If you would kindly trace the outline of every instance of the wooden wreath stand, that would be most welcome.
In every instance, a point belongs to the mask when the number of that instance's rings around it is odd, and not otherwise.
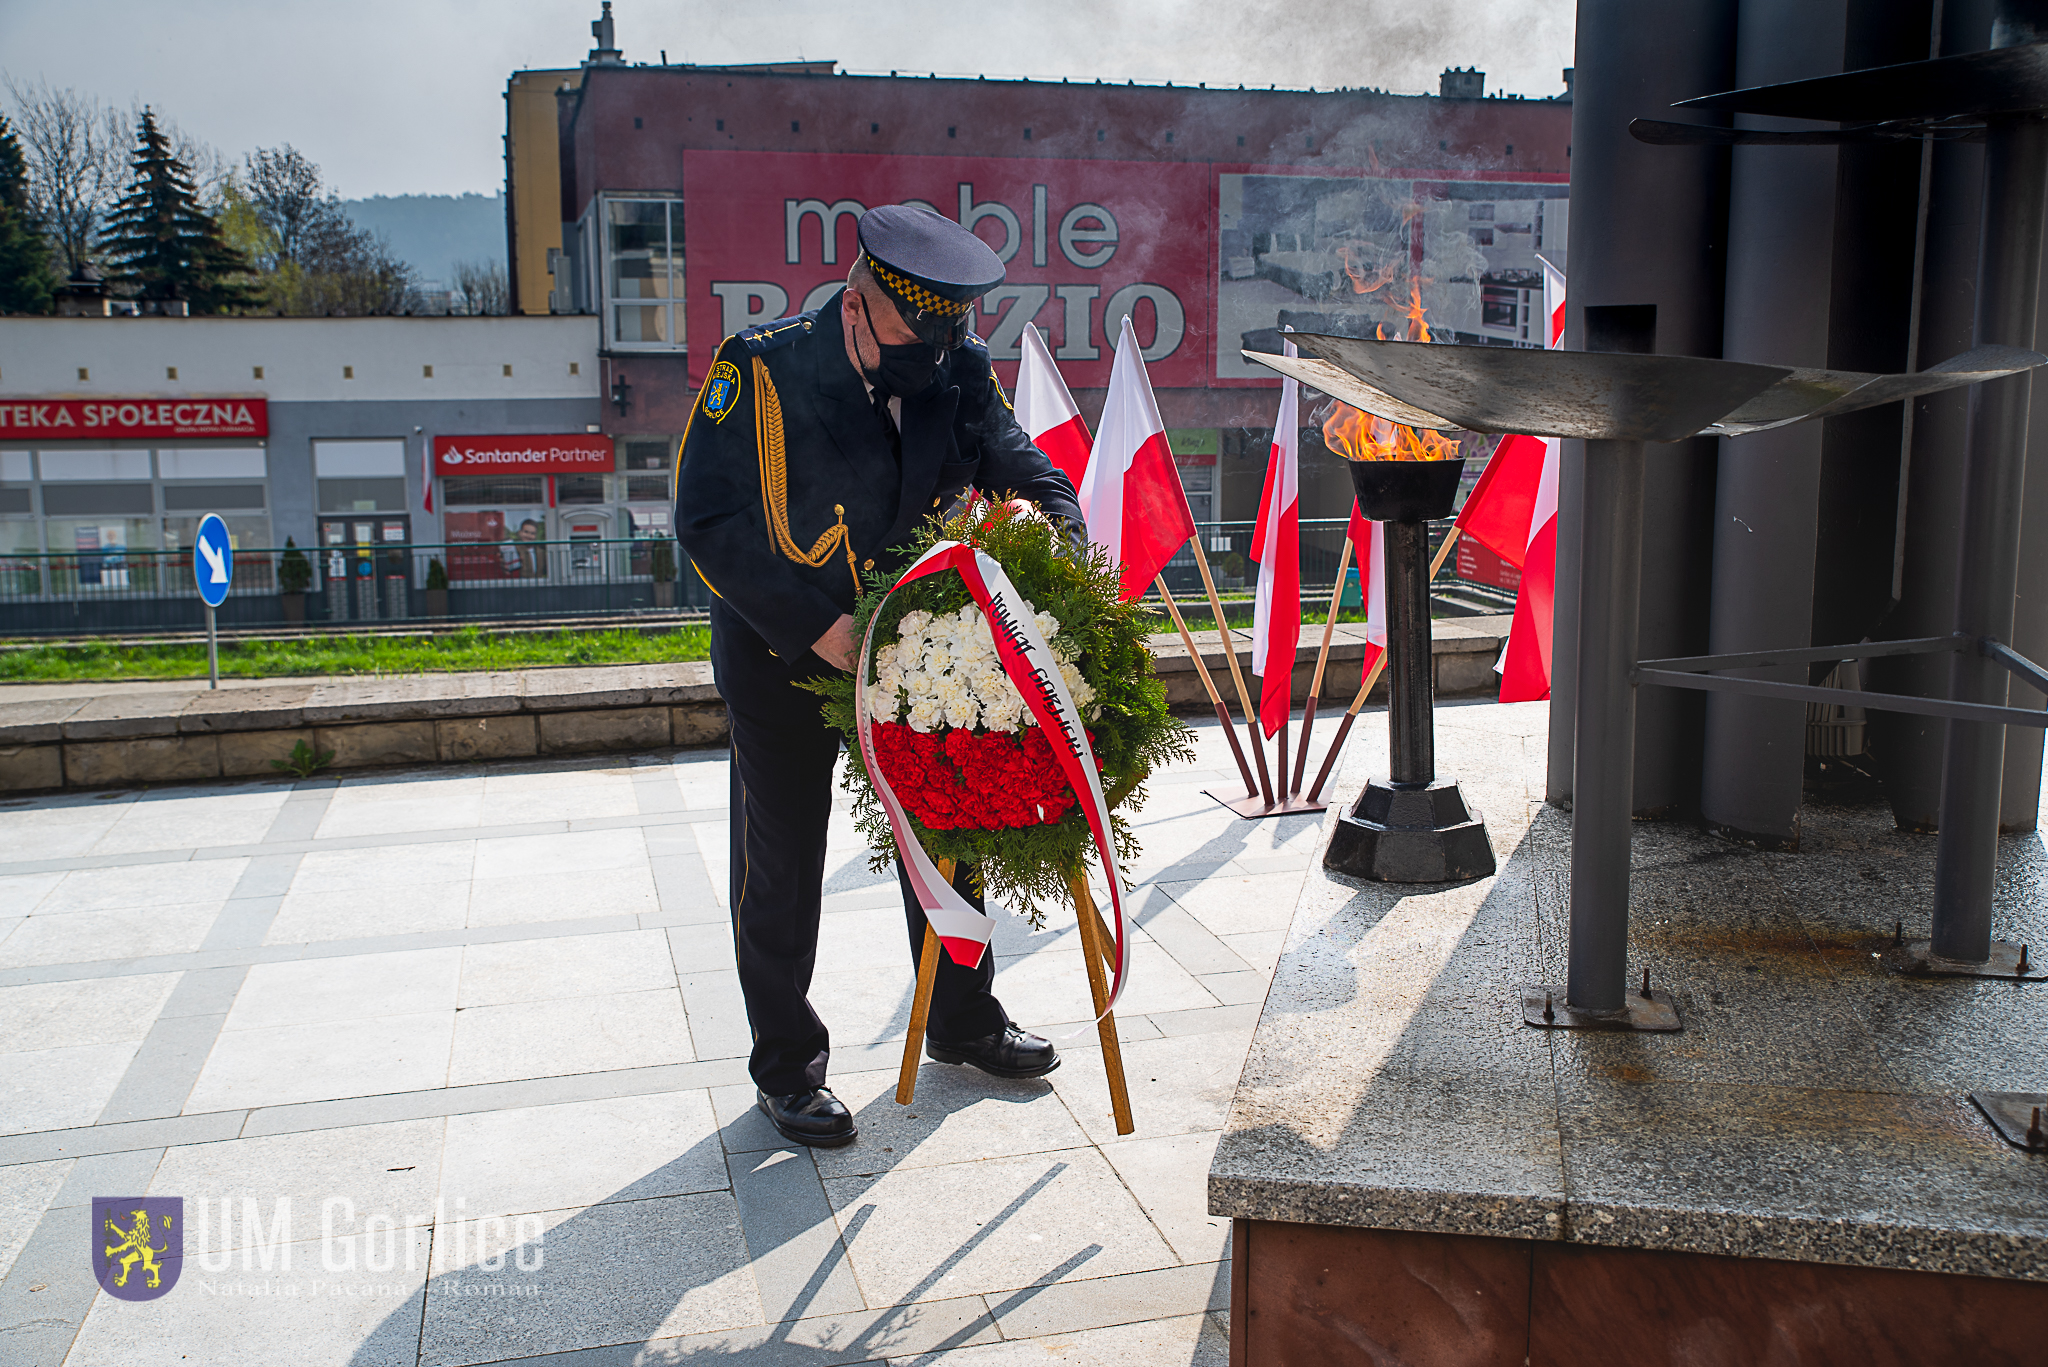
[[[1068,884],[1075,907],[1117,1134],[1132,1134],[1135,1128],[1114,1016],[1107,1010],[1115,953],[1115,944],[1093,901],[1085,876],[1074,876]],[[902,1105],[912,1104],[921,1059],[941,947],[938,935],[928,924],[920,956],[916,987],[895,1100]],[[1142,781],[1142,775],[1108,796],[1111,809]],[[950,884],[956,870],[953,860],[936,860],[938,871]]]

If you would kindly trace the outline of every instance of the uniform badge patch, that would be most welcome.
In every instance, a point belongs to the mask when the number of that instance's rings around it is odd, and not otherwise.
[[[705,385],[702,410],[716,422],[721,421],[734,409],[740,391],[741,377],[738,368],[729,361],[720,360],[713,367]]]

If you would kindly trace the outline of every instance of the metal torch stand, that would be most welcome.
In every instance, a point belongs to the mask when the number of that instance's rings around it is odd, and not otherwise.
[[[1539,1027],[1671,1031],[1681,1028],[1675,1005],[1668,993],[1652,990],[1646,974],[1638,992],[1629,992],[1627,954],[1636,689],[1633,678],[1639,642],[1640,575],[1645,452],[1642,441],[1587,441],[1583,503],[1580,628],[1577,645],[1576,742],[1567,984],[1525,985],[1520,991],[1525,1022]]]
[[[1426,521],[1386,521],[1382,525],[1386,570],[1390,752],[1390,777],[1371,779],[1350,812],[1340,818],[1324,861],[1327,868],[1374,881],[1401,883],[1453,882],[1493,875],[1496,861],[1481,817],[1468,807],[1455,779],[1437,779],[1434,768],[1432,639],[1429,594],[1429,541]]]

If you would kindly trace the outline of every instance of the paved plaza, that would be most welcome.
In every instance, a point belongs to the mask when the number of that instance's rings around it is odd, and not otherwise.
[[[0,802],[0,1359],[19,1364],[642,1362],[1211,1363],[1225,1356],[1229,1228],[1206,1213],[1205,1174],[1319,829],[1314,817],[1239,822],[1199,791],[1235,779],[1214,723],[1198,728],[1198,762],[1158,777],[1142,813],[1134,979],[1118,1014],[1138,1131],[1115,1135],[1070,912],[1038,932],[1010,917],[997,933],[998,992],[1021,1023],[1062,1038],[1065,1066],[1047,1079],[1012,1083],[926,1062],[912,1107],[892,1099],[913,981],[894,875],[872,873],[842,808],[828,858],[826,914],[813,996],[834,1034],[831,1084],[859,1118],[856,1145],[817,1153],[784,1144],[753,1108],[727,912],[728,761],[718,750],[72,795]],[[133,1304],[99,1290],[88,1257],[93,1197],[182,1197],[185,1261],[172,1294]],[[1445,708],[1444,725],[1526,711],[1498,734],[1503,766],[1541,777],[1540,708]],[[1384,762],[1385,724],[1376,710],[1355,730],[1347,781]]]

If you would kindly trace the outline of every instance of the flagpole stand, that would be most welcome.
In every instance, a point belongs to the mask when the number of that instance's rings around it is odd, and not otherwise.
[[[1368,519],[1382,523],[1386,581],[1390,748],[1389,776],[1373,778],[1337,826],[1323,861],[1326,868],[1373,881],[1400,883],[1456,882],[1492,875],[1497,867],[1483,820],[1465,801],[1456,780],[1436,776],[1434,762],[1433,671],[1428,520],[1450,516],[1464,461],[1349,461],[1361,510]]]
[[[1270,803],[1260,795],[1230,799],[1213,790],[1205,789],[1203,793],[1244,819],[1253,819],[1320,812],[1326,809],[1327,804],[1296,792],[1287,793]]]

